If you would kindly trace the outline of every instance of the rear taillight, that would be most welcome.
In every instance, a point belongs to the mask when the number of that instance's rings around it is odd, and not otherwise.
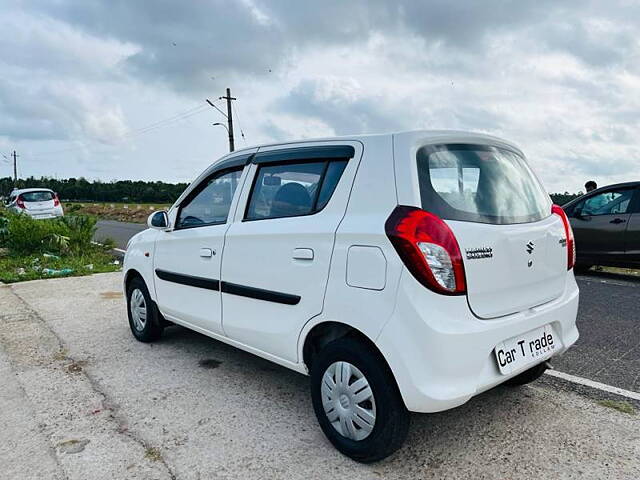
[[[54,207],[58,207],[60,204],[59,198],[57,194],[55,193],[54,192],[53,199],[54,203]]]
[[[459,246],[454,234],[446,223],[436,215],[415,207],[403,206],[398,206],[394,210],[385,224],[385,232],[405,265],[415,278],[426,287],[438,293],[448,295],[461,295],[466,293],[466,286],[464,268]]]
[[[565,234],[567,253],[567,271],[573,268],[575,264],[576,255],[574,235],[568,218],[564,210],[558,205],[553,204],[552,207],[552,213],[558,215],[561,219],[563,223]]]
[[[23,198],[20,196],[18,196],[16,200],[16,204],[19,208],[24,209],[26,208],[24,202]]]

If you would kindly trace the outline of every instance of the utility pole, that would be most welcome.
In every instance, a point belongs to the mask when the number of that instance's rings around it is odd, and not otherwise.
[[[227,128],[229,139],[229,148],[230,152],[234,152],[234,134],[233,127],[232,110],[231,101],[236,100],[236,98],[231,96],[230,88],[226,88],[226,96],[219,97],[219,100],[225,99],[227,103],[227,115],[221,110],[212,102],[208,99],[205,99],[208,104],[212,107],[219,111],[222,115],[226,117],[228,126]],[[218,122],[213,125],[220,125]]]
[[[18,156],[15,150],[14,150],[12,154],[13,159],[14,177],[14,184],[17,184],[17,158],[19,155]]]
[[[226,88],[226,95],[219,98],[227,100],[227,115],[229,138],[229,146],[230,152],[234,152],[234,136],[232,114],[232,110],[231,101],[236,100],[236,97],[231,97],[231,93],[230,88]]]

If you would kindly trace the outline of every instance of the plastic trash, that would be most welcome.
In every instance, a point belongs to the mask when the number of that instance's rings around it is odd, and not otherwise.
[[[68,268],[60,269],[55,269],[45,268],[41,270],[43,275],[55,276],[64,275],[68,274],[73,273],[73,269]]]
[[[119,265],[120,263],[120,261],[116,259],[117,260],[114,260],[112,264],[115,265]]]
[[[43,253],[43,257],[45,258],[60,259],[60,257],[56,255],[47,253]]]
[[[19,275],[24,275],[26,272],[24,268],[20,267],[21,268],[16,269],[16,273]]]
[[[87,264],[89,265],[85,265],[84,268],[88,270],[92,270],[94,269],[94,265],[92,264]]]

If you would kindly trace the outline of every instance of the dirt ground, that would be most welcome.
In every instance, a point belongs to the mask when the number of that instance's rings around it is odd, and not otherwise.
[[[129,204],[117,203],[99,203],[77,202],[64,202],[63,207],[66,214],[85,214],[97,216],[101,219],[112,220],[135,223],[145,223],[149,215],[154,211],[170,208],[170,204],[141,204],[133,203]]]

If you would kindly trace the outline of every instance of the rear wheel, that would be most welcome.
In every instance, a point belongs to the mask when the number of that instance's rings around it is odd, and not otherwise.
[[[512,386],[519,386],[527,384],[532,382],[536,380],[541,377],[548,368],[547,361],[537,365],[504,382],[505,385]]]
[[[311,392],[313,405],[319,424],[327,437],[340,452],[359,462],[368,463],[383,459],[398,449],[404,441],[408,432],[409,416],[390,370],[380,355],[363,342],[356,339],[345,337],[332,342],[320,351],[311,368]]]
[[[158,320],[155,304],[150,297],[148,290],[144,281],[140,277],[132,279],[127,288],[127,301],[129,324],[134,337],[138,340],[144,342],[151,342],[160,338],[163,329]]]

